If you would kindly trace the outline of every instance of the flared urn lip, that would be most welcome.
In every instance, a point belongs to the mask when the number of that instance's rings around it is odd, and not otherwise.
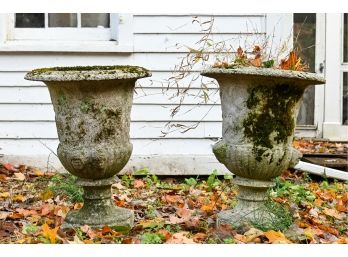
[[[324,77],[315,73],[297,71],[276,69],[277,68],[268,68],[246,67],[238,67],[234,68],[210,68],[203,70],[200,74],[204,76],[214,78],[227,77],[231,78],[242,79],[246,78],[260,80],[271,79],[277,82],[282,82],[295,81],[299,82],[299,84],[304,86],[321,84],[325,84],[326,81]]]
[[[116,65],[110,66],[106,65],[104,66],[64,66],[43,68],[35,69],[27,73],[24,78],[27,80],[40,81],[90,81],[111,80],[134,79],[138,79],[146,77],[150,77],[152,75],[150,71],[144,68],[139,66],[123,65]]]

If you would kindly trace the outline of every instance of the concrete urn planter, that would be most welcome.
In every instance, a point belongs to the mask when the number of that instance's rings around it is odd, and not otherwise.
[[[30,80],[43,81],[48,87],[55,113],[55,118],[59,141],[57,152],[60,160],[64,167],[72,174],[78,177],[78,184],[84,188],[84,205],[80,210],[69,212],[63,226],[78,226],[86,224],[93,227],[112,226],[133,226],[133,211],[127,209],[116,207],[111,197],[111,185],[114,180],[114,176],[127,164],[132,152],[132,145],[129,138],[130,118],[135,83],[137,79],[152,75],[146,69],[135,66],[86,66],[84,67],[61,67],[37,69],[26,74],[25,79]]]
[[[222,139],[213,146],[213,151],[218,161],[225,165],[236,177],[233,181],[239,188],[238,203],[234,209],[220,212],[217,218],[217,226],[224,224],[230,224],[234,227],[238,227],[246,223],[255,223],[267,225],[274,215],[265,208],[267,197],[267,190],[275,184],[271,180],[280,175],[282,171],[297,164],[302,154],[292,147],[293,138],[300,101],[303,95],[305,88],[311,85],[322,84],[326,81],[317,74],[301,72],[262,68],[246,67],[244,68],[222,69],[215,68],[203,71],[202,75],[216,79],[219,84],[222,110]]]

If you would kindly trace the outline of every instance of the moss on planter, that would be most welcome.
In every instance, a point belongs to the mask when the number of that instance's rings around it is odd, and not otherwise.
[[[303,95],[304,88],[293,86],[295,85],[283,84],[272,86],[257,86],[249,89],[249,97],[246,102],[246,105],[249,111],[242,122],[244,130],[244,137],[252,141],[253,145],[253,151],[257,160],[261,162],[262,156],[267,149],[272,149],[274,144],[286,144],[288,140],[292,135],[295,127],[294,112],[296,105]]]
[[[133,73],[138,74],[145,73],[148,75],[150,74],[148,70],[144,68],[138,66],[122,65],[116,65],[114,66],[82,66],[60,67],[54,67],[35,69],[31,71],[31,74],[35,75],[44,74],[42,73],[50,74],[51,72],[64,71],[97,71],[104,72],[107,74],[114,73],[112,72],[120,71],[126,73]]]
[[[216,157],[217,158],[219,162],[224,162],[226,158],[227,154],[227,152],[228,148],[226,144],[220,143],[222,144],[215,145],[213,148],[213,152]]]

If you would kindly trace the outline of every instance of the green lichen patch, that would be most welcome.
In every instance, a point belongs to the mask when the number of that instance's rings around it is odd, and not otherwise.
[[[81,112],[86,114],[87,113],[91,110],[92,110],[93,106],[90,99],[86,99],[81,103],[80,108]]]
[[[213,147],[213,152],[216,157],[217,158],[219,162],[224,162],[225,158],[226,159],[228,148],[226,144],[222,143],[218,144]]]
[[[269,86],[257,86],[249,89],[249,97],[246,102],[246,105],[249,110],[242,123],[244,130],[244,137],[251,141],[253,144],[253,151],[258,161],[261,161],[263,155],[267,149],[272,149],[275,144],[287,144],[288,138],[292,136],[295,127],[294,110],[296,105],[303,95],[304,89],[303,87],[297,87],[293,85],[285,84],[279,84],[281,85]]]
[[[63,90],[60,89],[58,93],[58,105],[63,106],[65,105],[67,101],[66,96]]]
[[[103,71],[110,74],[110,72],[116,72],[131,73],[142,74],[144,73],[149,74],[149,71],[146,69],[138,66],[122,65],[116,65],[114,66],[82,66],[60,67],[54,67],[35,69],[31,71],[32,76],[33,75],[39,75],[41,74],[54,72],[61,71],[99,71],[103,72]]]

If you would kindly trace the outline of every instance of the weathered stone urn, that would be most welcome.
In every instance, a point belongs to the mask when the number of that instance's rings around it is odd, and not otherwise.
[[[37,69],[26,74],[25,79],[30,80],[43,81],[48,87],[55,113],[55,118],[59,141],[57,152],[60,160],[64,167],[72,174],[78,177],[78,184],[84,188],[84,205],[80,210],[68,212],[63,227],[70,226],[78,226],[86,224],[92,227],[113,226],[132,226],[134,218],[131,210],[118,207],[114,205],[111,195],[111,185],[114,180],[114,176],[127,164],[132,152],[132,145],[129,138],[130,122],[130,115],[132,104],[134,87],[137,79],[150,76],[150,72],[143,68],[135,66],[81,66],[77,67],[60,67]]]
[[[220,212],[217,217],[217,227],[221,224],[230,224],[235,227],[239,227],[246,223],[254,223],[268,225],[274,216],[265,206],[267,198],[267,190],[275,184],[271,180],[280,175],[282,171],[297,164],[301,156],[300,152],[293,148],[292,144],[299,105],[305,89],[311,85],[322,84],[326,81],[316,74],[302,72],[263,68],[245,67],[246,68],[223,69],[215,68],[203,71],[202,75],[217,79],[220,91],[222,114],[222,139],[213,146],[213,151],[217,159],[236,175],[234,182],[239,188],[238,203],[234,209]]]

